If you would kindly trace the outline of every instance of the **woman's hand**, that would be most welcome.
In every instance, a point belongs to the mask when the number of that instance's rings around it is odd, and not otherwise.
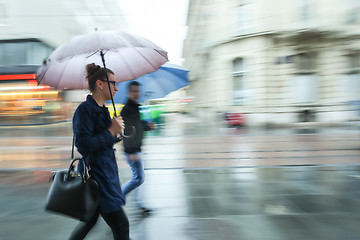
[[[113,136],[122,135],[124,134],[124,131],[125,127],[124,122],[121,116],[115,118],[113,118],[112,123],[109,129],[108,129]]]

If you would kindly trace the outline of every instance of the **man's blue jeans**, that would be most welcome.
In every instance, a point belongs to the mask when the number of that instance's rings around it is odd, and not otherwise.
[[[139,161],[135,162],[130,160],[129,155],[131,154],[124,153],[125,156],[127,161],[130,166],[132,173],[132,177],[129,181],[122,185],[122,191],[125,196],[129,193],[137,188],[144,182],[145,178],[143,163],[141,158],[141,154],[142,153],[138,152],[137,153],[133,153],[138,155],[139,159]],[[135,192],[136,202],[136,204],[140,207],[142,207],[141,191],[140,193],[138,188]]]

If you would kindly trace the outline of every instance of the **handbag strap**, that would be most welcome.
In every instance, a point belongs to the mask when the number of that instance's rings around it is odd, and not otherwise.
[[[74,154],[75,138],[76,138],[74,132],[73,134],[72,149],[71,155],[71,159],[74,159]],[[93,157],[93,155],[91,154],[89,154],[88,164],[87,162],[86,166],[89,170],[90,168],[90,162]],[[95,121],[94,122],[96,123],[98,117],[96,113]]]
[[[74,154],[75,140],[76,136],[75,138],[75,134],[73,134],[72,149],[71,155],[71,159],[74,159]],[[89,154],[88,163],[86,165],[87,168],[90,169],[90,162],[93,158],[93,154],[91,153]],[[85,160],[84,162],[86,163]]]
[[[90,178],[89,172],[85,162],[83,158],[75,158],[77,159],[73,159],[69,167],[67,174],[65,176],[68,180],[71,179],[72,175],[71,172],[74,171],[75,168],[74,163],[77,161],[82,162],[83,166],[83,172],[84,173],[80,174],[83,180],[83,182],[87,182],[85,181]]]
[[[74,151],[75,139],[75,135],[73,134],[72,142],[72,146],[71,159],[75,158],[74,157]]]

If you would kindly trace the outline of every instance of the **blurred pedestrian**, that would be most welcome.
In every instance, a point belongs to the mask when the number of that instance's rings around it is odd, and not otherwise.
[[[123,142],[126,160],[130,166],[133,175],[131,179],[126,183],[122,185],[122,191],[125,196],[140,186],[144,182],[145,178],[144,169],[141,150],[142,142],[144,135],[144,131],[147,131],[155,129],[155,124],[152,122],[148,123],[146,120],[141,120],[140,115],[138,100],[140,99],[140,85],[137,81],[132,81],[129,85],[129,89],[128,94],[129,98],[128,101],[122,110],[121,115],[123,118],[126,126],[134,126],[136,130],[135,136],[131,138],[126,138]],[[149,213],[152,211],[143,205],[142,198],[142,193],[138,188],[135,192],[136,203],[143,213]],[[125,128],[125,134],[127,134],[128,129],[133,130],[130,128]]]
[[[118,140],[117,136],[123,133],[124,129],[124,123],[121,116],[111,120],[108,110],[104,105],[107,100],[111,100],[110,88],[113,96],[117,90],[114,73],[110,70],[106,69],[94,64],[89,64],[86,66],[89,89],[92,94],[87,96],[86,101],[80,104],[74,113],[73,122],[73,129],[75,137],[75,144],[79,152],[90,167],[90,175],[98,183],[99,189],[99,208],[95,217],[90,222],[80,222],[70,236],[70,240],[75,240],[84,239],[88,233],[96,223],[100,214],[112,230],[114,240],[129,240],[129,221],[122,207],[125,203],[125,198],[122,192],[118,174],[118,168],[113,147]],[[110,90],[106,78],[107,73],[109,78]],[[81,165],[78,170],[82,169]]]

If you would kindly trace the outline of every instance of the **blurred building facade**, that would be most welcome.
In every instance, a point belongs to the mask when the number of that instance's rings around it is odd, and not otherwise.
[[[34,38],[41,39],[51,46],[56,47],[65,42],[76,35],[92,32],[97,28],[99,30],[111,30],[118,29],[127,30],[127,24],[122,12],[121,8],[116,0],[99,0],[95,1],[87,0],[76,1],[66,0],[54,0],[50,1],[36,0],[29,1],[21,0],[0,0],[0,35],[2,40],[7,39],[21,39]]]
[[[187,95],[195,97],[193,103],[200,112],[227,112],[246,113],[246,120],[249,125],[274,125],[301,122],[337,123],[358,119],[359,115],[354,109],[360,98],[360,2],[356,0],[321,0],[317,1],[305,0],[290,1],[286,0],[190,0],[187,20],[188,34],[184,44],[183,56],[185,60],[184,66],[190,70],[190,85]]]
[[[27,1],[23,0],[0,0],[0,118],[7,117],[34,116],[41,114],[54,115],[65,118],[64,111],[69,104],[62,101],[74,102],[83,101],[85,92],[70,93],[57,91],[48,87],[36,86],[36,73],[42,62],[55,48],[77,35],[88,33],[98,30],[113,30],[118,29],[127,30],[127,23],[117,0],[101,0],[95,1],[85,0],[81,1],[61,0],[44,1],[40,0]]]

